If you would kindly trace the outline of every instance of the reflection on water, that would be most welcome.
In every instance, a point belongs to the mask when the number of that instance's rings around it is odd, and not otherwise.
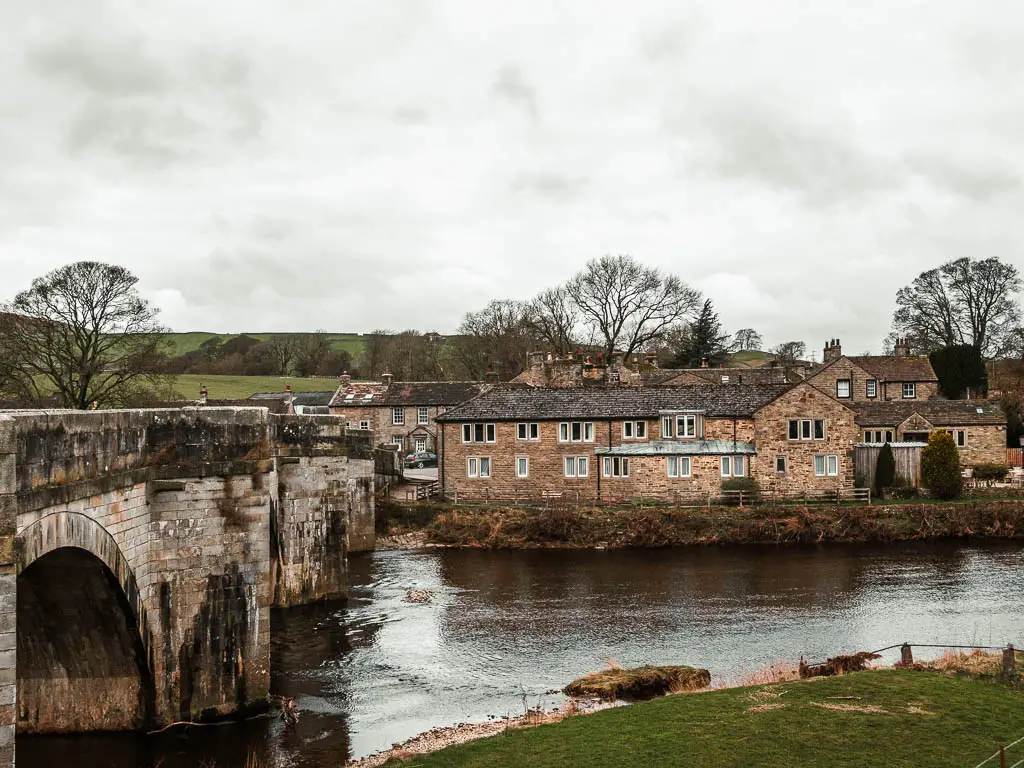
[[[434,726],[522,711],[523,701],[553,704],[561,697],[548,692],[614,658],[621,664],[684,663],[708,667],[718,679],[802,656],[815,660],[844,651],[871,650],[902,641],[1024,646],[1024,547],[1001,542],[987,545],[913,544],[878,547],[757,548],[565,552],[485,552],[475,551],[385,552],[353,558],[350,563],[351,599],[345,604],[280,611],[273,613],[273,692],[295,697],[302,714],[297,731],[288,734],[272,717],[151,738],[123,736],[18,739],[19,768],[54,765],[185,768],[205,760],[219,768],[243,767],[247,753],[254,752],[269,766],[324,766],[369,753]],[[403,598],[410,587],[431,590],[431,603],[410,605]]]

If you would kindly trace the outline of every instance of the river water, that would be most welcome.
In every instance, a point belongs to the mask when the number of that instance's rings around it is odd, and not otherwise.
[[[242,768],[251,754],[266,768],[336,766],[436,726],[523,712],[524,703],[554,705],[562,698],[550,692],[614,659],[620,664],[681,663],[710,668],[714,680],[731,679],[778,662],[875,649],[901,642],[1024,646],[1024,547],[1011,543],[860,546],[705,548],[661,550],[483,552],[452,550],[377,553],[351,558],[349,602],[273,613],[273,692],[295,697],[302,716],[295,733],[288,733],[271,717],[154,737],[112,736],[18,739],[18,768],[70,765],[80,768],[195,768]],[[418,604],[404,601],[409,588],[430,590],[431,602]]]

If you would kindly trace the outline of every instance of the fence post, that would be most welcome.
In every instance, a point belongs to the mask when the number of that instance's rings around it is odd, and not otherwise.
[[[914,663],[912,651],[912,647],[908,644],[904,643],[901,647],[901,665],[908,667],[913,666]]]
[[[1008,644],[1002,653],[1002,664],[1004,676],[1011,677],[1015,675],[1015,650],[1013,644]]]
[[[867,489],[867,504],[870,506],[872,503],[872,497],[871,488],[870,485]]]

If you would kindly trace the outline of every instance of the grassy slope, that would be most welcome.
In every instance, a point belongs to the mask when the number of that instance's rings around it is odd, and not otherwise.
[[[774,359],[774,356],[767,352],[752,350],[745,350],[730,354],[729,359],[731,363],[756,367],[764,365]]]
[[[666,697],[645,703],[473,742],[403,763],[406,768],[499,766],[566,767],[685,766],[689,767],[833,768],[837,766],[938,768],[975,765],[998,749],[1024,735],[1024,693],[985,680],[949,677],[933,672],[875,671],[818,680]],[[811,703],[881,707],[882,713],[829,711]],[[785,703],[785,708],[751,713],[750,708],[762,703]],[[1012,762],[1024,758],[1024,748],[1011,750]],[[838,696],[858,696],[857,700],[828,700]],[[763,689],[783,696],[754,694]],[[915,706],[931,714],[914,713],[910,708]]]
[[[257,392],[282,392],[286,384],[290,384],[294,392],[333,391],[338,387],[338,380],[331,378],[305,378],[258,376],[239,376],[193,375],[189,374],[174,377],[175,390],[179,396],[188,399],[198,398],[201,385],[207,385],[209,399],[244,399]]]
[[[171,351],[171,355],[180,355],[198,349],[201,344],[211,338],[219,337],[223,342],[238,334],[219,334],[207,332],[186,332],[184,333],[172,333],[166,334],[173,346]],[[359,334],[345,333],[329,333],[328,340],[332,350],[338,351],[342,350],[347,351],[354,357],[363,350],[364,342]],[[300,335],[296,334],[253,333],[247,334],[262,341],[277,335]]]

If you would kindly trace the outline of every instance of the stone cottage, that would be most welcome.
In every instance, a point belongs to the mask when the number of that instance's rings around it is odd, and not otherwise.
[[[338,388],[330,399],[329,408],[331,414],[345,417],[348,427],[372,430],[376,444],[397,445],[402,452],[438,451],[436,419],[448,409],[481,393],[487,386],[480,382],[394,382],[391,373],[384,373],[379,381],[352,381],[347,374],[343,374]]]
[[[891,401],[926,400],[939,396],[938,378],[927,357],[911,355],[909,346],[905,340],[898,340],[892,356],[847,356],[842,353],[840,340],[828,341],[824,349],[823,365],[807,377],[807,382],[840,401],[854,403]]]

